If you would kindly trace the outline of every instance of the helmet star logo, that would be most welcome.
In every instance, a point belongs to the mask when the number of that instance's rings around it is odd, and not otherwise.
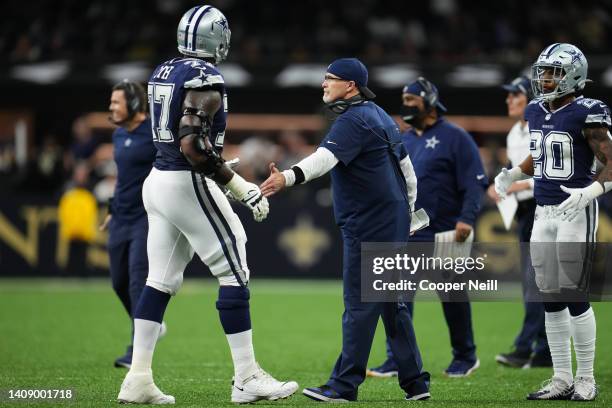
[[[223,30],[227,30],[228,28],[228,23],[226,19],[224,18],[220,20],[214,22],[214,24],[217,24],[221,26]]]
[[[582,54],[581,53],[574,50],[568,50],[567,52],[571,57],[572,58],[571,61],[572,64],[576,62],[581,60],[582,56]]]

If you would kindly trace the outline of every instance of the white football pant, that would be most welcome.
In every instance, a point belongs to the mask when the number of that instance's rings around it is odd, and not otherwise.
[[[208,267],[213,275],[219,279],[221,285],[242,286],[247,284],[249,277],[249,271],[247,266],[245,246],[247,239],[243,226],[223,193],[215,182],[199,174],[188,171],[163,171],[153,168],[143,185],[143,202],[148,215],[149,227],[147,245],[149,264],[149,271],[147,285],[166,293],[175,295],[182,283],[184,269],[193,256],[194,251]]]
[[[530,246],[532,262],[535,272],[536,285],[544,293],[558,293],[562,288],[571,289],[583,289],[587,285],[598,224],[598,204],[595,200],[587,207],[573,221],[563,221],[557,205],[551,206],[537,206],[535,214]]]

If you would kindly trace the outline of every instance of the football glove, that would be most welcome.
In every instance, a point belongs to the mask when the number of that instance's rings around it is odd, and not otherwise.
[[[252,211],[255,221],[260,222],[266,218],[269,212],[269,204],[267,199],[262,194],[258,186],[245,180],[236,173],[226,185],[228,192],[244,205]]]
[[[510,187],[512,183],[522,178],[522,172],[519,167],[515,167],[510,170],[503,168],[501,172],[495,177],[495,190],[501,199],[505,199],[507,191]]]
[[[569,188],[565,186],[560,186],[561,190],[569,194],[569,197],[559,205],[558,210],[562,213],[561,218],[566,221],[573,221],[579,213],[590,204],[591,201],[595,199],[605,191],[602,184],[597,181],[584,188]]]

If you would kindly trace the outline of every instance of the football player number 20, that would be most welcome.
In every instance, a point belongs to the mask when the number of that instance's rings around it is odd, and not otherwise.
[[[170,84],[153,82],[149,82],[147,92],[148,90],[148,98],[150,109],[150,114],[153,125],[153,141],[169,143],[174,141],[174,137],[172,131],[168,128],[168,124],[170,113],[170,109],[173,92],[174,84]]]
[[[567,180],[574,174],[573,158],[573,140],[570,134],[566,132],[552,131],[544,135],[542,131],[536,130],[530,132],[531,139],[530,148],[534,164],[534,178],[540,178],[544,175],[547,179]]]

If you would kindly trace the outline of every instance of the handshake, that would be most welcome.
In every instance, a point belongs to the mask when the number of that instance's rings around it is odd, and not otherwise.
[[[245,180],[236,173],[233,177],[223,188],[226,192],[226,196],[230,199],[238,201],[245,205],[253,212],[254,218],[257,222],[263,221],[267,216],[269,212],[269,204],[267,198],[284,188],[286,184],[285,176],[277,169],[275,163],[270,163],[270,177],[262,183],[261,188],[256,185]],[[226,162],[226,163],[232,170],[239,165],[239,159],[237,158]]]

